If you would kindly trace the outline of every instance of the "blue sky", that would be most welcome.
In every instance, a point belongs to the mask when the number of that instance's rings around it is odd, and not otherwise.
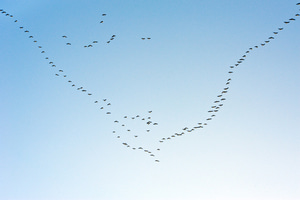
[[[192,200],[200,199],[211,200],[295,200],[300,198],[299,122],[300,102],[299,88],[300,28],[297,1],[272,0],[184,1],[132,1],[73,1],[1,0],[0,7],[14,17],[0,15],[1,99],[0,104],[0,199],[13,200],[93,200],[97,199],[112,200],[179,200],[183,199]],[[213,120],[209,121],[211,107],[225,87],[229,87],[228,92],[220,98],[226,98]],[[183,127],[194,128],[199,123],[208,123],[205,127],[191,132],[183,131]],[[227,74],[243,55],[247,55],[242,63],[233,69],[233,74]],[[182,132],[186,133],[160,143],[161,139]],[[132,150],[139,147],[149,150],[155,157],[141,150]],[[143,118],[151,117],[152,125],[146,124]],[[255,48],[248,54],[244,53],[250,48]],[[106,43],[112,36],[116,35],[110,43]],[[231,78],[230,84],[226,86],[227,78]],[[275,39],[265,43],[272,35]],[[77,87],[82,87],[88,91],[83,92]],[[297,19],[285,24],[291,18]],[[93,43],[91,48],[83,47]],[[123,146],[124,141],[131,147]]]

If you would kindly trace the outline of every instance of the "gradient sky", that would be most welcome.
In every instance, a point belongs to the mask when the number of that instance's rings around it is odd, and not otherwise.
[[[0,108],[0,199],[7,200],[197,200],[300,200],[300,151],[299,147],[300,97],[300,17],[295,17],[300,8],[295,0],[184,0],[111,0],[65,1],[51,0],[0,0],[0,8],[13,15],[12,19],[0,13],[0,62],[1,68],[0,81],[1,85]],[[208,111],[224,87],[228,77],[232,78],[224,106],[205,128],[163,143],[157,142],[163,137],[168,137],[186,126],[193,127],[198,122],[206,122]],[[143,132],[148,126],[136,120],[125,122],[132,128],[132,133],[123,133],[121,141],[111,131],[123,131],[112,121],[121,120],[123,116],[148,116],[150,109],[153,121],[158,122],[159,126],[152,126],[148,134]],[[122,145],[123,141],[152,150],[160,148],[154,159],[142,151],[133,150]],[[234,65],[249,48],[258,45],[232,75],[228,74],[230,64]],[[68,79],[92,92],[92,97],[77,90],[68,83]],[[105,111],[93,102],[106,98],[112,105]],[[63,69],[68,78],[54,76],[58,69]],[[274,39],[264,47],[259,45],[273,35]],[[95,40],[99,41],[91,48],[82,47]],[[285,28],[277,35],[272,34],[279,26]],[[51,59],[58,67],[52,68],[48,63]],[[117,37],[109,44],[105,43],[113,35]],[[296,19],[289,24],[283,24],[292,17]],[[142,37],[151,37],[151,40],[141,40]],[[112,112],[111,116],[105,115],[107,110]],[[40,50],[46,50],[45,56]],[[139,134],[135,139],[132,134]],[[153,161],[159,159],[159,163]]]

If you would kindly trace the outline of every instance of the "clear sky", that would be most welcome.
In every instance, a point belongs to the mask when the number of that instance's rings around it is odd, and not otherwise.
[[[8,13],[0,13],[0,82],[1,86],[0,101],[0,200],[200,200],[300,200],[300,151],[299,147],[300,97],[300,17],[295,15],[300,12],[297,0],[180,0],[89,0],[85,1],[57,0],[0,0],[0,9]],[[237,67],[229,68],[242,61]],[[222,97],[216,97],[226,91]]]

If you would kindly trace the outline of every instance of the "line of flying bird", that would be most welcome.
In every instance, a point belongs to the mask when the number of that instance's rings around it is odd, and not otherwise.
[[[199,122],[192,127],[183,127],[181,130],[166,137],[163,137],[157,142],[162,143],[173,138],[182,136],[197,130],[198,129],[202,129],[207,126],[209,121],[213,120],[216,116],[216,115],[223,106],[226,99],[225,97],[229,90],[229,85],[233,79],[229,76],[226,81],[224,87],[221,92],[217,95],[216,99],[213,103],[208,111],[209,115],[203,122]],[[126,115],[121,119],[115,119],[114,124],[118,125],[123,128],[123,133],[129,134],[132,129],[127,127],[126,120],[135,120],[140,119],[143,124],[147,127],[144,132],[148,134],[151,130],[150,126],[156,126],[159,124],[157,122],[153,122],[151,116],[146,116],[136,115],[130,117]],[[234,65],[229,66],[228,75],[234,73],[234,69],[243,63],[246,59],[248,54],[252,51],[260,47],[262,47],[274,40],[276,35],[285,28],[280,27],[269,36],[267,40],[266,40],[260,44],[249,48],[240,58],[240,59],[236,61]],[[100,104],[99,109],[104,110],[106,115],[110,115],[113,114],[109,110],[111,103],[105,98],[101,100],[93,100],[93,104]],[[123,141],[121,143],[125,146],[134,150],[140,150],[152,157],[155,157],[155,153],[147,148],[141,146],[137,146],[131,145],[127,142]],[[90,96],[93,94],[87,91],[83,86],[77,86],[73,81],[68,79],[67,82],[71,84],[71,86],[77,90]],[[53,60],[46,56],[45,58],[50,66],[57,69],[57,67]],[[59,69],[55,76],[67,77],[63,69]],[[99,42],[95,39],[91,44],[85,45],[84,44],[84,48],[94,47],[92,44],[96,44]],[[13,18],[13,16],[2,9],[0,9],[1,13],[8,17]],[[120,133],[113,129],[112,133],[115,134],[118,139],[122,138]],[[288,24],[297,19],[291,18],[283,22],[284,24]],[[110,39],[105,43],[109,43],[115,39],[116,35],[112,35]],[[24,30],[25,34],[30,32],[22,26],[20,26],[19,29]],[[34,40],[34,36],[31,35],[27,38],[33,39],[34,44],[39,42]],[[142,37],[141,40],[150,40],[150,37]],[[136,134],[132,135],[133,138],[137,138],[140,136]],[[42,45],[37,45],[38,49],[43,49]],[[70,46],[72,42],[66,42],[66,45]],[[61,37],[66,39],[68,38],[65,34]],[[300,15],[298,12],[294,17],[299,17]],[[41,50],[41,53],[46,54],[45,50]],[[102,14],[102,18],[108,15],[106,14]],[[156,148],[155,152],[156,151],[160,151],[160,148]],[[13,21],[16,23],[19,21],[17,19]],[[152,111],[148,111],[148,115],[152,113]],[[157,158],[154,162],[160,162]],[[100,22],[101,24],[105,21],[101,20]],[[295,5],[299,6],[300,2]]]

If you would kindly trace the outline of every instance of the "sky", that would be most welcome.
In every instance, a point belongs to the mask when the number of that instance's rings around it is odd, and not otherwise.
[[[295,200],[300,198],[300,151],[299,147],[300,79],[300,16],[295,16],[300,10],[296,0],[223,0],[151,0],[114,0],[110,1],[98,0],[79,1],[63,0],[0,0],[0,53],[1,67],[0,82],[1,86],[0,101],[0,200],[94,200],[199,200]]]

